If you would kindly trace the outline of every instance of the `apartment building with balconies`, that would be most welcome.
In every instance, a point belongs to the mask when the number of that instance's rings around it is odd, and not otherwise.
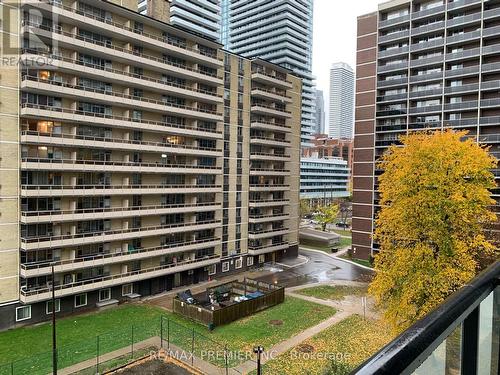
[[[259,263],[274,261],[284,256],[298,256],[298,233],[299,213],[298,206],[300,170],[300,127],[301,107],[300,103],[302,88],[301,80],[293,77],[287,69],[257,58],[252,60],[252,72],[250,126],[250,166],[248,251],[250,255],[258,256]]]
[[[66,314],[109,305],[204,281],[221,274],[236,272],[296,253],[297,243],[295,217],[298,198],[292,192],[276,198],[276,204],[289,214],[277,217],[258,234],[264,239],[280,234],[289,247],[277,249],[271,241],[263,241],[260,253],[251,251],[250,219],[251,153],[254,78],[252,61],[226,52],[215,42],[109,2],[64,0],[59,2],[36,1],[0,5],[4,14],[10,14],[10,49],[3,49],[4,58],[8,53],[19,63],[2,65],[0,75],[0,280],[0,329],[19,324],[33,323],[50,318],[49,300],[54,286],[57,301],[55,310]],[[297,134],[280,143],[281,150],[291,158],[277,170],[258,172],[270,177],[265,182],[274,184],[273,173],[289,172],[283,178],[291,187],[298,183],[298,166],[290,160],[299,152],[300,112],[300,79],[269,64],[274,77],[266,77],[268,91],[292,97],[285,106],[274,109],[278,118],[285,118],[286,129]],[[272,188],[282,189],[283,182]]]
[[[379,5],[378,11],[358,18],[356,95],[356,113],[353,178],[353,251],[360,257],[368,258],[378,247],[372,240],[373,222],[378,210],[377,176],[382,172],[374,164],[390,144],[398,144],[399,136],[416,130],[453,128],[469,131],[469,136],[484,144],[491,145],[490,152],[499,156],[500,121],[500,2],[496,0],[454,0],[408,1],[394,0]],[[494,188],[493,197],[498,198],[498,191]]]

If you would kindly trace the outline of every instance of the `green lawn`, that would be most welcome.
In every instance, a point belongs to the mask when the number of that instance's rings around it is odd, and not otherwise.
[[[345,236],[351,237],[352,235],[351,231],[350,230],[334,229],[333,228],[333,232],[334,232],[340,235]]]
[[[304,295],[321,299],[330,300],[340,300],[344,299],[344,297],[349,295],[362,296],[366,295],[367,291],[367,286],[360,287],[352,286],[337,285],[333,286],[329,285],[322,285],[309,288],[297,290],[296,293]]]
[[[358,264],[368,267],[373,268],[373,265],[367,260],[355,258],[352,258],[347,255],[339,256],[345,260],[346,259]]]
[[[337,245],[331,246],[327,246],[324,242],[311,240],[300,240],[300,245],[311,248],[312,249],[323,251],[329,253],[331,253],[331,248],[335,247],[341,249],[352,244],[352,240],[351,238],[347,238],[341,237],[339,242]]]
[[[263,367],[263,374],[312,375],[322,375],[326,374],[345,375],[349,374],[353,369],[380,349],[393,338],[389,328],[379,321],[365,320],[357,315],[352,315],[302,343],[289,351],[266,363]],[[305,352],[303,348],[307,348]]]
[[[327,318],[335,313],[335,309],[294,298],[287,297],[284,303],[227,325],[216,328],[212,333],[206,327],[159,308],[143,304],[129,304],[91,314],[65,318],[58,321],[59,368],[63,368],[96,356],[97,340],[98,335],[101,354],[129,346],[132,341],[138,342],[151,337],[160,335],[160,322],[161,316],[169,320],[171,342],[190,351],[193,332],[195,333],[196,350],[202,350],[210,346],[215,350],[221,350],[227,343],[229,350],[249,350],[257,343],[269,347]],[[50,372],[51,356],[51,324],[19,328],[0,333],[0,364],[15,361],[15,374],[36,374]],[[0,369],[0,375],[10,374],[10,366]],[[282,320],[282,325],[271,325],[270,320]],[[23,360],[27,353],[31,353],[30,358]],[[164,323],[164,337],[167,330]],[[219,347],[211,340],[220,343]],[[41,350],[46,352],[38,354]]]

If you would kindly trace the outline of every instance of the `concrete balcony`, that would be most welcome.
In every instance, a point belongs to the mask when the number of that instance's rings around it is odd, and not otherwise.
[[[109,91],[99,90],[52,81],[42,80],[36,77],[23,76],[21,86],[22,91],[48,95],[54,95],[75,100],[86,101],[97,101],[106,105],[140,109],[142,110],[202,120],[222,121],[222,114],[215,111],[209,111],[201,108],[185,106],[142,97],[136,97],[115,92]]]
[[[212,156],[222,156],[222,149],[207,148],[180,144],[174,144],[159,142],[138,141],[127,139],[111,138],[93,137],[80,135],[66,134],[57,134],[41,133],[33,131],[21,131],[21,142],[24,144],[40,144],[58,146],[85,148],[102,148],[110,150],[154,152],[195,156],[199,155]]]
[[[139,31],[119,23],[107,18],[102,18],[95,15],[76,8],[67,6],[53,1],[49,4],[45,1],[30,1],[30,6],[36,7],[57,16],[60,21],[71,24],[76,23],[88,25],[97,30],[101,29],[116,38],[134,41],[148,48],[163,50],[167,49],[187,59],[192,59],[208,65],[219,66],[223,66],[223,59],[216,55],[208,54],[203,50],[178,43],[158,35],[154,35],[143,31]]]
[[[408,14],[404,15],[401,15],[401,16],[386,20],[380,20],[379,23],[379,28],[383,28],[399,24],[404,23],[410,20],[410,15]]]
[[[251,143],[254,144],[271,146],[290,147],[290,141],[289,141],[285,139],[279,139],[268,137],[251,136]]]
[[[251,96],[253,97],[265,99],[275,101],[280,103],[282,102],[291,103],[293,102],[291,98],[291,97],[284,95],[276,93],[275,91],[258,87],[260,88],[252,88],[251,92]]]
[[[395,32],[385,35],[380,35],[378,38],[378,44],[382,43],[391,42],[403,39],[407,39],[409,36],[409,30],[401,30],[403,31]]]
[[[137,74],[118,69],[115,69],[110,66],[97,65],[78,60],[57,55],[47,54],[37,50],[23,49],[21,59],[27,65],[33,61],[44,60],[44,64],[52,68],[78,76],[84,74],[100,81],[104,74],[109,81],[126,87],[132,84],[141,88],[144,90],[156,92],[161,94],[170,93],[177,96],[210,102],[214,102],[219,103],[223,102],[222,96],[214,92],[179,84],[165,80]]]
[[[293,88],[293,84],[285,79],[283,79],[274,75],[266,73],[262,71],[258,72],[252,72],[252,80],[265,84],[272,86],[275,86],[280,88],[289,89]]]
[[[250,175],[253,176],[257,175],[258,176],[290,176],[290,170],[284,169],[264,168],[251,168],[250,171]]]
[[[192,213],[194,208],[198,212],[205,212],[218,210],[220,207],[220,203],[216,202],[211,203],[183,204],[144,206],[118,207],[66,210],[40,211],[21,211],[21,215],[20,222],[25,224],[49,222],[63,222],[89,220],[125,218],[127,217],[161,215],[179,213]]]
[[[400,55],[407,55],[409,51],[409,47],[407,46],[402,46],[404,47],[393,48],[379,51],[378,54],[378,58],[383,58],[395,56]]]
[[[115,128],[123,128],[135,130],[142,130],[147,129],[152,132],[215,139],[222,139],[223,135],[220,131],[216,131],[205,129],[199,126],[190,126],[151,120],[137,119],[129,117],[117,116],[110,114],[98,113],[82,111],[65,108],[47,106],[28,103],[21,104],[21,117],[37,119],[43,118],[54,121],[74,123],[80,123],[93,125],[97,124]]]
[[[131,162],[109,161],[78,160],[70,159],[55,159],[33,158],[21,158],[21,169],[26,170],[76,171],[87,172],[93,171],[98,172],[108,171],[119,172],[123,172],[125,167],[127,172],[134,173],[166,173],[191,174],[215,174],[217,175],[221,173],[221,168],[216,166],[208,166],[181,164],[162,164],[161,162],[151,163],[137,163]]]
[[[102,185],[96,184],[94,185],[21,185],[21,197],[62,197],[85,196],[118,195],[149,195],[172,194],[185,194],[208,193],[218,193],[222,191],[221,185],[136,185]]]
[[[280,250],[288,249],[290,245],[288,242],[281,242],[283,243],[275,244],[265,245],[257,247],[249,247],[248,250],[248,254],[251,255],[259,255],[263,254]]]
[[[263,184],[259,185],[250,185],[249,190],[252,191],[258,192],[271,191],[287,191],[290,189],[290,185],[286,184]]]
[[[250,216],[249,218],[249,222],[252,223],[260,223],[276,221],[285,220],[289,219],[289,214],[282,213],[280,214],[263,215],[255,216]]]
[[[479,48],[470,48],[472,49],[467,49],[459,52],[451,53],[446,54],[446,60],[447,62],[451,61],[460,60],[465,58],[474,57],[479,57],[481,53],[481,49]],[[483,47],[483,53],[486,53],[485,48],[487,47]]]
[[[284,235],[288,233],[289,233],[290,229],[288,228],[278,228],[274,229],[271,229],[259,231],[251,231],[249,230],[248,234],[248,238],[251,239],[258,239],[267,238],[280,235]]]
[[[411,16],[412,20],[421,19],[427,17],[433,17],[441,14],[445,12],[445,7],[446,6],[443,5],[435,7],[414,12],[413,12]]]
[[[208,229],[214,229],[220,227],[220,220],[212,220],[204,222],[188,222],[148,227],[108,230],[108,231],[71,234],[57,236],[21,238],[21,248],[24,250],[33,250],[47,248],[68,247],[101,242],[120,241],[129,240],[140,237],[158,236],[177,233],[198,231]]]
[[[261,200],[250,200],[249,203],[249,207],[264,207],[281,206],[288,205],[290,201],[289,199],[263,199]]]
[[[221,149],[198,147],[194,145],[176,144],[161,142],[141,141],[119,138],[96,137],[70,134],[64,134],[42,133],[34,131],[21,131],[21,141],[26,144],[45,144],[83,148],[103,148],[115,150],[133,151],[166,152],[170,154],[199,155],[216,156],[220,156]]]
[[[405,62],[393,64],[379,65],[377,68],[377,72],[380,73],[394,71],[403,70],[407,70],[408,66],[408,61],[405,61]]]
[[[215,238],[201,240],[188,242],[173,243],[155,247],[126,250],[122,252],[106,253],[86,257],[61,260],[53,262],[55,273],[63,273],[72,272],[79,269],[96,267],[119,263],[128,262],[143,259],[173,254],[185,251],[190,251],[218,245],[220,240]],[[51,268],[52,262],[47,262],[43,263],[33,263],[21,264],[20,275],[25,278],[30,277],[44,276],[51,274]]]
[[[216,255],[210,257],[180,262],[119,274],[113,275],[56,286],[55,293],[56,298],[77,294],[123,284],[135,282],[142,280],[176,273],[192,269],[205,267],[220,262],[220,256]],[[50,299],[52,294],[50,288],[42,288],[30,290],[21,289],[20,300],[25,304],[27,304]]]
[[[416,27],[412,29],[412,36],[413,36],[430,33],[436,31],[442,30],[445,26],[445,22],[443,21],[438,21],[427,25],[419,26],[421,27]]]
[[[223,83],[223,78],[219,76],[213,75],[199,69],[182,64],[173,63],[158,57],[132,51],[133,50],[98,41],[75,34],[56,29],[47,28],[35,23],[26,22],[21,30],[21,34],[35,36],[44,39],[51,40],[59,46],[66,49],[83,51],[92,55],[108,56],[113,56],[115,60],[121,61],[128,65],[140,65],[155,70],[184,78],[199,80],[208,83],[220,85]]]
[[[292,116],[291,112],[289,111],[279,109],[274,107],[261,104],[252,104],[251,109],[251,113],[254,114],[268,115],[273,116],[287,118],[291,118]]]
[[[250,152],[250,160],[264,160],[283,161],[287,161],[291,159],[290,155],[283,155],[268,153],[254,152]]]
[[[470,14],[468,15],[455,17],[447,20],[447,27],[464,26],[473,23],[478,23],[480,22],[482,17],[481,10],[480,10],[476,13]]]
[[[278,131],[280,132],[291,133],[291,126],[284,124],[280,124],[258,120],[252,120],[250,125],[252,129],[257,129],[269,131]]]

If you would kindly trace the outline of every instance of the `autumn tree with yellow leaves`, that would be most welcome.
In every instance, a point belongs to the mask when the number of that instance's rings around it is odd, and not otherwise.
[[[488,189],[495,187],[494,177],[490,169],[496,167],[498,161],[472,139],[463,140],[467,133],[449,131],[419,132],[400,138],[404,147],[392,145],[377,164],[384,172],[379,178],[380,203],[382,207],[377,217],[374,238],[380,245],[380,251],[375,257],[376,276],[368,289],[383,310],[386,319],[398,333],[428,313],[447,297],[474,277],[478,270],[478,258],[483,255],[492,255],[496,251],[484,234],[483,228],[497,219],[488,208],[493,202]]]

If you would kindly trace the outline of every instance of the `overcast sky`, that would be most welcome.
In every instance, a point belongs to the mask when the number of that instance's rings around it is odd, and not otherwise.
[[[328,118],[328,104],[329,70],[332,63],[341,61],[350,64],[355,70],[356,38],[356,19],[360,15],[375,11],[382,0],[352,0],[348,1],[330,0],[314,0],[314,17],[313,21],[314,25],[313,36],[313,73],[316,77],[317,88],[323,90],[325,94],[325,109]]]

